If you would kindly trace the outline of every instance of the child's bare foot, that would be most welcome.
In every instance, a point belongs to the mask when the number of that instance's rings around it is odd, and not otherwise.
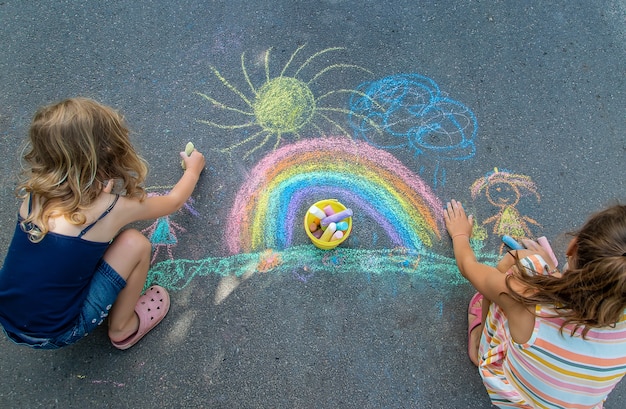
[[[468,310],[468,354],[471,361],[478,367],[478,352],[480,340],[482,334],[483,324],[481,321],[482,315],[482,309],[483,297],[480,293],[476,293],[471,299]]]

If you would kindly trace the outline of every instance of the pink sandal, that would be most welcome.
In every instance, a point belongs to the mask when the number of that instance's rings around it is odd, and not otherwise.
[[[468,354],[470,357],[472,356],[470,343],[471,339],[471,335],[472,331],[482,323],[482,307],[474,307],[474,305],[483,300],[483,295],[477,292],[471,299],[469,305],[468,309],[468,313],[475,316],[476,318],[472,320],[468,327]]]
[[[111,341],[114,347],[122,350],[126,350],[134,345],[158,324],[159,324],[168,312],[170,305],[170,298],[168,292],[162,287],[157,285],[153,285],[139,298],[135,307],[135,311],[139,318],[139,327],[136,333],[122,341],[117,342]]]

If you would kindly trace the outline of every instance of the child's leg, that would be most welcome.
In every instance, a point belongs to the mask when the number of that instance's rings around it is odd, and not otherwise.
[[[478,299],[476,296],[472,299],[473,304],[469,306],[468,313],[468,354],[471,361],[477,366],[479,365],[478,352],[486,315],[483,312],[483,307],[488,301],[481,295]],[[477,317],[480,313],[481,317]],[[478,321],[476,317],[480,318]]]
[[[109,314],[109,336],[112,341],[122,341],[136,332],[139,326],[139,319],[135,311],[135,306],[145,284],[150,263],[151,249],[151,243],[143,234],[136,230],[130,229],[124,231],[118,235],[104,255],[104,259],[120,276],[126,280],[126,286],[119,294]]]

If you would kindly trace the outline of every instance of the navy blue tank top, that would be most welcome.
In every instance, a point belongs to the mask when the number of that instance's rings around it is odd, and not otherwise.
[[[23,220],[18,214],[18,222],[0,274],[0,323],[8,331],[14,333],[24,333],[32,337],[52,338],[65,332],[75,323],[87,293],[91,279],[95,271],[110,243],[92,242],[81,238],[94,225],[111,211],[120,196],[116,196],[112,204],[97,220],[87,227],[76,237],[48,232],[39,243],[32,242],[21,226]]]

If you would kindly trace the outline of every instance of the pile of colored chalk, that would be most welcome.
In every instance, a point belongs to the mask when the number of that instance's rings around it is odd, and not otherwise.
[[[345,219],[353,215],[352,209],[346,209],[336,213],[329,204],[322,209],[314,205],[307,210],[315,217],[314,221],[309,224],[309,229],[313,236],[321,241],[329,242],[342,239],[349,227],[349,223]]]

